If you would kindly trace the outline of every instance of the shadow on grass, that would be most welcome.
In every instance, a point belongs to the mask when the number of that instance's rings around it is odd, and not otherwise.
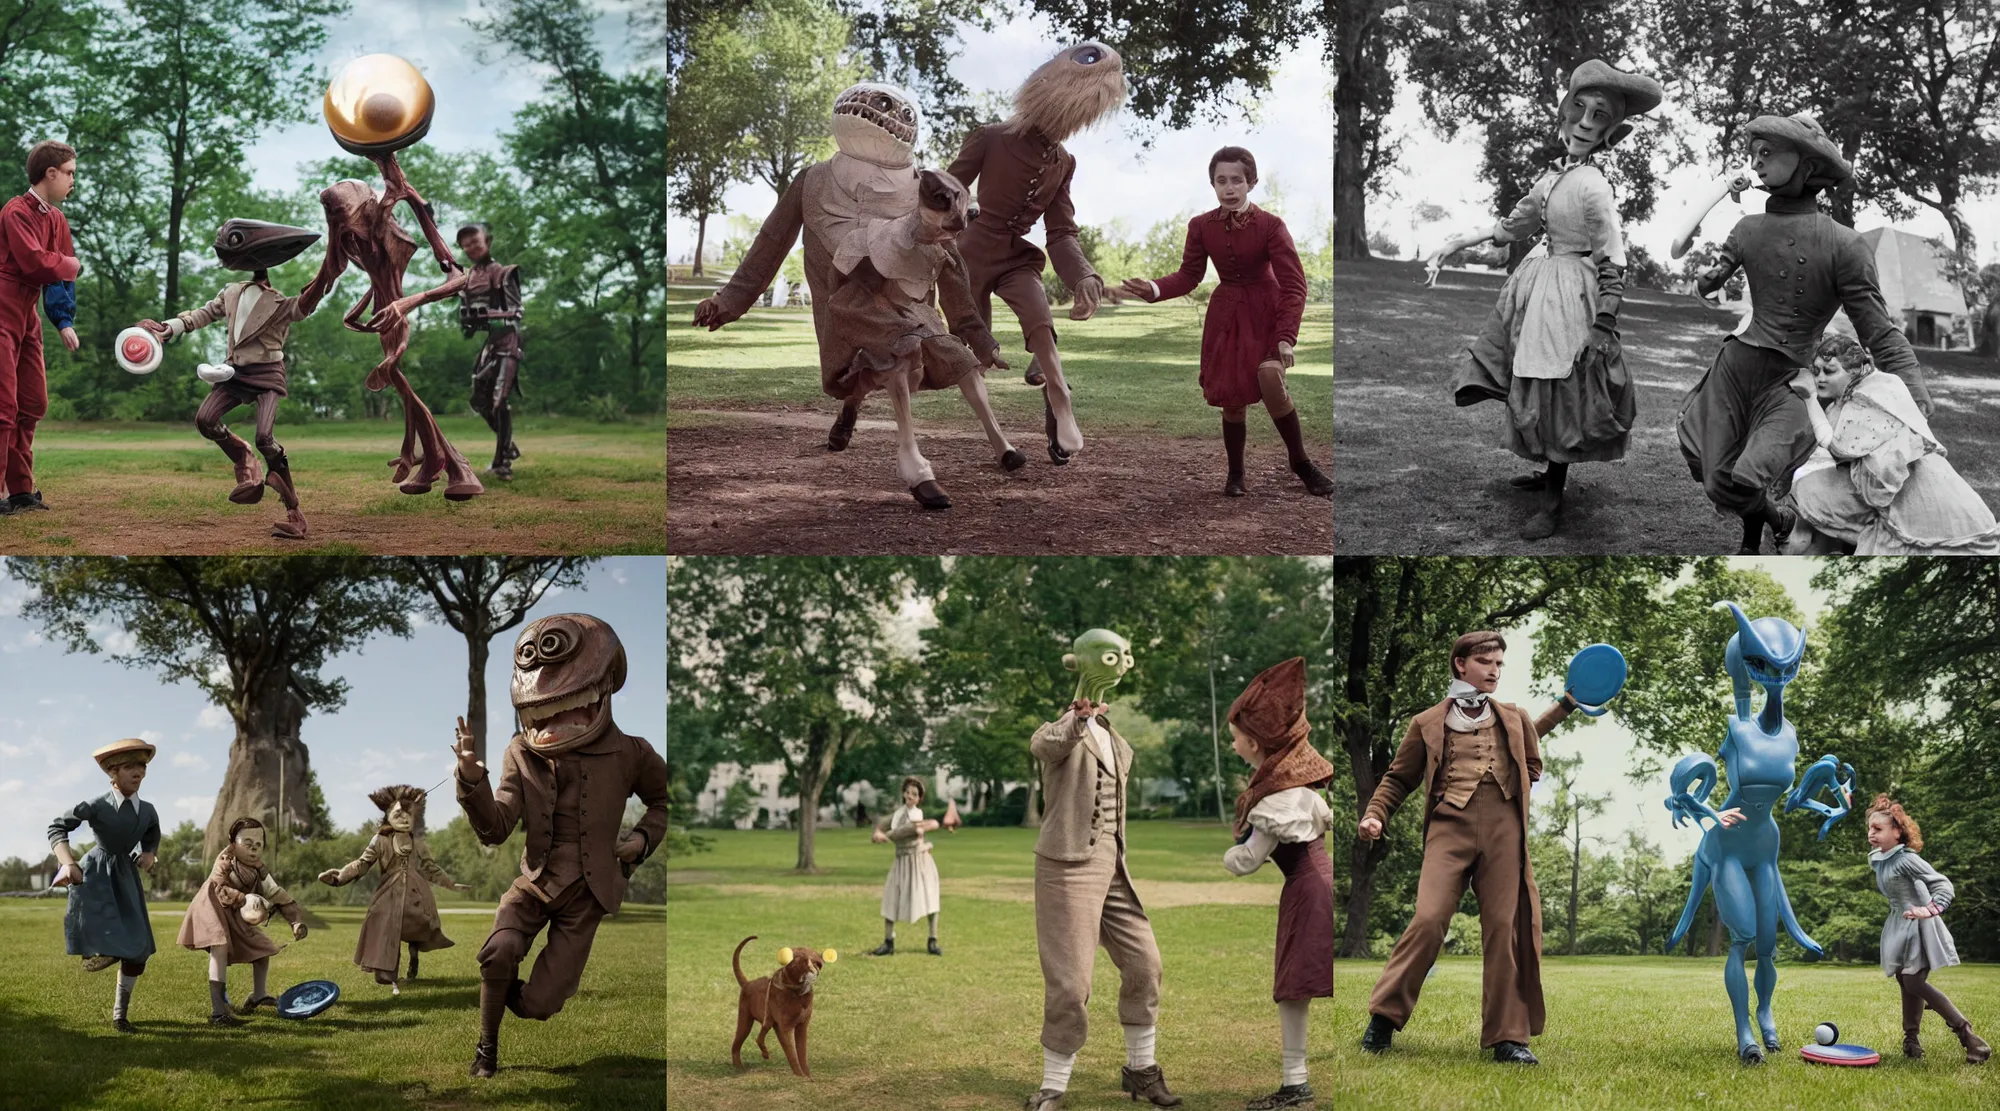
[[[591,1110],[641,1108],[657,1111],[665,1105],[666,1061],[664,1057],[632,1055],[606,1055],[578,1064],[552,1068],[526,1067],[517,1071],[541,1073],[562,1082],[563,1086],[545,1093],[552,1099],[569,1106]],[[507,1072],[503,1039],[502,1076]]]

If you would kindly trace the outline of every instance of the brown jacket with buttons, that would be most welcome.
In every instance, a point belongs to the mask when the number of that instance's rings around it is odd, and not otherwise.
[[[1074,290],[1086,277],[1097,276],[1081,249],[1070,188],[1077,160],[1058,142],[1049,141],[1038,132],[1012,133],[1003,122],[981,126],[968,135],[948,171],[975,194],[979,215],[959,237],[959,246],[971,271],[975,293],[998,275],[1025,266],[1040,274],[1044,264],[1044,253],[1021,237],[1039,220],[1043,225],[1047,259],[1067,287]]]
[[[1810,366],[1819,340],[1836,311],[1844,309],[1861,344],[1869,350],[1877,366],[1903,379],[1919,402],[1928,402],[1928,391],[1910,343],[1888,310],[1880,286],[1873,252],[1859,234],[1820,211],[1814,199],[1770,197],[1764,213],[1743,217],[1732,229],[1715,263],[1699,278],[1696,289],[1705,294],[1720,288],[1739,266],[1745,271],[1752,307],[1749,325],[1738,337],[1741,342],[1780,352],[1796,366]]]
[[[645,740],[623,734],[612,725],[596,740],[553,759],[577,762],[583,772],[579,847],[584,877],[593,896],[607,912],[617,912],[626,889],[626,870],[616,856],[627,799],[635,793],[647,808],[634,830],[647,840],[640,861],[657,849],[665,834],[669,793],[668,775],[663,756]],[[517,734],[505,751],[499,786],[493,789],[487,774],[470,783],[457,778],[457,797],[474,832],[483,845],[501,845],[519,824],[527,832],[521,864],[521,878],[532,883],[542,876],[553,842],[556,775],[550,759],[533,752]]]
[[[1445,753],[1445,718],[1452,701],[1447,698],[1436,706],[1415,715],[1385,775],[1372,794],[1363,817],[1387,822],[1409,792],[1421,791],[1427,824],[1434,796],[1442,784],[1436,779]],[[1504,736],[1515,772],[1514,797],[1518,802],[1524,829],[1528,821],[1528,797],[1532,783],[1540,779],[1542,767],[1538,744],[1539,737],[1565,720],[1572,711],[1560,701],[1532,722],[1519,706],[1492,700],[1497,723]]]
[[[1030,748],[1040,767],[1043,796],[1042,822],[1035,847],[1036,854],[1055,861],[1078,862],[1091,858],[1099,831],[1093,828],[1098,770],[1101,765],[1115,777],[1117,796],[1116,828],[1103,833],[1123,836],[1125,825],[1125,788],[1134,752],[1101,715],[1097,720],[1109,736],[1111,763],[1106,765],[1087,739],[1087,724],[1071,710],[1055,722],[1043,724],[1031,738]]]

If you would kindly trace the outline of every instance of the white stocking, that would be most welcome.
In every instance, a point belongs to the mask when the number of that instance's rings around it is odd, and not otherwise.
[[[982,425],[989,441],[989,446],[996,456],[1002,456],[1014,449],[1002,430],[992,409],[983,372],[975,371],[961,379],[959,385],[962,393]]]
[[[1282,1086],[1292,1086],[1307,1083],[1306,1052],[1309,999],[1279,1001],[1278,1005],[1282,1036]]]
[[[228,946],[223,945],[209,947],[209,972],[208,977],[209,981],[226,983]]]
[[[914,433],[910,384],[907,375],[898,373],[891,376],[886,388],[892,400],[897,428],[897,474],[907,488],[935,479],[931,467],[918,448]]]
[[[1076,1054],[1059,1054],[1044,1048],[1044,1072],[1041,1088],[1061,1092],[1066,1091],[1072,1073]]]
[[[1136,1070],[1152,1066],[1155,1062],[1156,1027],[1151,1025],[1122,1025],[1126,1045],[1128,1061],[1127,1067]]]

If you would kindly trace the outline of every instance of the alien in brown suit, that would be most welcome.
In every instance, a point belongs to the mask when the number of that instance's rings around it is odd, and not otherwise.
[[[630,872],[657,848],[665,833],[669,782],[664,757],[646,741],[624,734],[611,719],[611,700],[626,678],[626,658],[616,634],[606,622],[584,614],[558,614],[532,621],[517,639],[511,694],[522,727],[506,748],[499,786],[493,788],[462,718],[458,723],[456,793],[470,825],[482,844],[499,845],[520,825],[527,833],[519,876],[500,903],[492,930],[481,950],[480,1036],[470,1074],[490,1078],[498,1068],[498,1034],[504,1008],[523,1018],[547,1020],[576,992],[600,920],[620,908]],[[527,981],[517,971],[536,935],[547,928],[549,937]],[[636,793],[647,812],[631,831],[619,836],[627,798]]]

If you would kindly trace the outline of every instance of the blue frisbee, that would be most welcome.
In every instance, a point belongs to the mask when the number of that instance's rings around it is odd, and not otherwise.
[[[326,1010],[338,999],[340,992],[338,985],[329,980],[312,980],[294,986],[286,990],[280,995],[277,1006],[277,1012],[281,1017],[300,1019],[310,1018]]]
[[[1864,1067],[1878,1065],[1881,1057],[1877,1051],[1863,1046],[1845,1043],[1827,1045],[1809,1044],[1801,1048],[1801,1056],[1807,1063],[1853,1067]]]
[[[1626,661],[1618,649],[1608,644],[1591,644],[1579,651],[1569,663],[1564,688],[1578,704],[1582,712],[1593,717],[1602,715],[1606,704],[1621,691],[1628,674]]]

